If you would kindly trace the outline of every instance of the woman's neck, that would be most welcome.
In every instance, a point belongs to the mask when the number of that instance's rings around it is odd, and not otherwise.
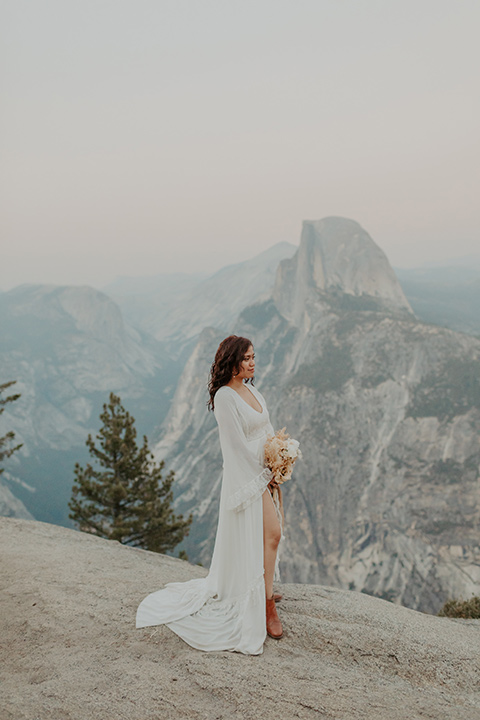
[[[231,387],[233,389],[237,391],[243,389],[241,388],[245,385],[243,377],[239,379],[235,377],[231,379],[227,385]]]

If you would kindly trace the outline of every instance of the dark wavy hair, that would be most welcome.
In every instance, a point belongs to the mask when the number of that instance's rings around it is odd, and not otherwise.
[[[214,410],[214,397],[219,388],[227,384],[231,379],[234,371],[238,371],[245,354],[250,346],[254,344],[246,338],[233,335],[224,339],[220,344],[216,352],[214,362],[212,363],[208,385],[208,389],[210,397],[207,405],[210,410]],[[253,383],[253,378],[249,378],[247,381]]]

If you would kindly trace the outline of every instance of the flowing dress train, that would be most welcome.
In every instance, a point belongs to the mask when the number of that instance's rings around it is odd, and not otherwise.
[[[255,411],[234,389],[223,385],[215,395],[215,416],[218,424],[223,460],[223,473],[217,532],[210,570],[207,577],[180,583],[170,583],[163,589],[152,593],[143,600],[137,611],[136,628],[165,624],[191,646],[204,651],[230,650],[254,655],[262,653],[266,634],[264,573],[263,560],[263,514],[262,497],[270,478],[270,471],[264,468],[264,447],[267,437],[274,434],[264,398],[257,389],[249,385],[250,389],[261,405],[263,412]]]

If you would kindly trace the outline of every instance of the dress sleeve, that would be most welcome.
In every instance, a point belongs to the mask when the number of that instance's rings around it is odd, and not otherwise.
[[[263,466],[256,455],[249,446],[243,429],[234,398],[227,392],[218,391],[215,397],[215,415],[219,428],[220,441],[224,463],[224,474],[228,477],[227,490],[227,507],[232,510],[239,511],[244,509],[262,495],[271,478],[271,471]]]

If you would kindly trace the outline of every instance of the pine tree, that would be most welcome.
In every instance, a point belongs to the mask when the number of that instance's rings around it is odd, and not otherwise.
[[[11,447],[7,447],[12,444],[16,434],[12,431],[8,431],[4,436],[0,437],[0,463],[2,463],[4,459],[10,457],[15,452],[21,448],[22,444]],[[4,407],[7,403],[16,401],[21,395],[17,393],[3,398],[0,397],[0,416],[4,411]],[[16,381],[10,381],[0,385],[0,395],[8,388],[16,383]],[[4,472],[4,468],[0,467],[0,475]]]
[[[175,515],[171,506],[173,499],[172,485],[174,480],[173,472],[162,478],[163,462],[157,464],[148,447],[147,436],[143,437],[143,447],[137,447],[134,419],[122,406],[120,398],[111,393],[109,403],[103,406],[103,412],[100,416],[103,425],[96,437],[98,448],[90,434],[86,442],[92,456],[101,467],[96,469],[88,463],[85,468],[75,463],[75,479],[69,504],[71,512],[69,516],[81,530],[123,543],[162,553],[172,549],[188,534],[192,519],[192,515],[185,520],[182,515]]]

